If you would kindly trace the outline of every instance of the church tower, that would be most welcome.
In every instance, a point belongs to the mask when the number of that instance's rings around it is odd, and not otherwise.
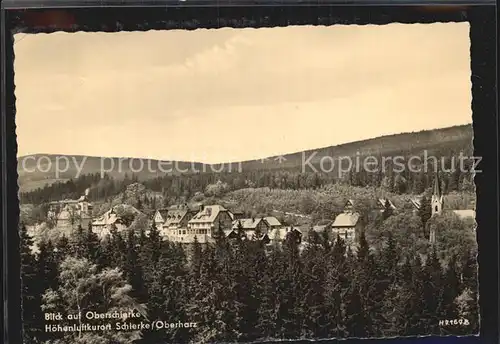
[[[434,182],[433,193],[431,199],[431,210],[432,216],[436,215],[441,213],[443,209],[443,196],[441,192],[441,185],[438,172],[436,175]],[[432,227],[430,231],[430,236],[429,238],[432,245],[436,242],[436,234],[434,228]]]
[[[443,208],[443,196],[441,192],[441,185],[439,177],[439,174],[436,173],[436,176],[434,182],[433,193],[431,198],[432,216],[436,215],[441,213]]]

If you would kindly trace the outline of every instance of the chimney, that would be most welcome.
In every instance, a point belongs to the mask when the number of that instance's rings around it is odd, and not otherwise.
[[[202,203],[200,206],[200,212],[204,210],[204,206]]]

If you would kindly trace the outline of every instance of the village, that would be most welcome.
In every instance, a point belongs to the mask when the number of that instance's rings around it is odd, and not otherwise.
[[[360,214],[355,208],[356,201],[348,199],[343,207],[343,211],[326,224],[319,225],[295,226],[283,223],[275,216],[271,215],[259,217],[247,217],[243,212],[229,209],[220,204],[198,205],[179,204],[157,209],[148,218],[148,222],[154,225],[164,239],[172,242],[189,245],[196,241],[202,244],[214,243],[216,235],[222,230],[225,236],[230,239],[243,235],[243,239],[262,241],[265,245],[281,244],[289,234],[293,232],[302,242],[307,231],[312,230],[318,233],[327,232],[331,238],[339,236],[349,245],[354,245],[362,228]],[[141,214],[141,211],[132,206],[127,206],[127,215],[120,215],[115,205],[98,217],[92,217],[93,203],[88,199],[88,191],[77,200],[66,200],[51,202],[47,217],[59,228],[74,228],[78,226],[89,228],[102,239],[114,231],[121,232],[127,229],[133,220],[134,216]],[[443,213],[444,198],[440,186],[439,178],[435,178],[431,200],[431,217]],[[377,206],[371,211],[397,213],[399,210],[389,198],[379,198],[373,203]],[[408,199],[408,208],[412,209],[414,214],[418,214],[421,207],[421,199],[414,197]],[[462,219],[475,218],[475,210],[450,210]],[[431,230],[429,237],[430,242],[434,243],[436,239],[435,233]],[[293,215],[307,217],[299,214]]]

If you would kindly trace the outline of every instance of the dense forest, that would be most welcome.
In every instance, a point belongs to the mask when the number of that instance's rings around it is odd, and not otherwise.
[[[379,188],[387,192],[397,194],[421,194],[432,185],[435,175],[433,168],[425,169],[421,167],[421,172],[413,173],[408,172],[398,173],[389,171],[383,172],[351,171],[339,180],[335,174],[314,172],[272,171],[232,172],[216,173],[195,173],[179,175],[167,175],[140,182],[150,190],[161,193],[166,204],[187,200],[206,190],[208,186],[219,181],[226,187],[212,192],[212,196],[220,196],[220,193],[247,188],[260,188],[267,187],[272,189],[291,190],[310,190],[319,189],[330,184],[342,184],[357,187],[368,187]],[[128,185],[138,182],[137,176],[126,174],[124,178],[117,179],[106,174],[102,175],[97,174],[83,175],[78,178],[52,184],[30,191],[20,193],[20,200],[22,204],[40,204],[45,202],[67,198],[76,199],[84,193],[85,189],[90,187],[90,199],[95,201],[112,197],[125,190]],[[442,183],[442,189],[444,193],[459,191],[474,192],[474,187],[472,173],[467,169],[463,171],[458,168],[448,167],[439,172]]]
[[[477,273],[475,235],[472,229],[453,216],[429,219],[429,226],[438,226],[438,244],[432,247],[425,239],[416,244],[422,229],[418,216],[388,214],[378,225],[378,233],[370,238],[361,233],[357,246],[349,246],[339,237],[330,240],[326,234],[311,231],[303,236],[308,245],[299,246],[299,237],[290,234],[281,246],[267,246],[258,241],[234,239],[229,240],[219,233],[215,244],[203,245],[196,243],[186,248],[162,239],[155,227],[145,227],[114,234],[101,242],[90,229],[81,228],[55,242],[40,242],[38,254],[31,251],[32,240],[25,226],[21,226],[24,332],[26,343],[85,344],[250,342],[255,340],[348,337],[373,337],[470,334],[478,332]],[[44,319],[44,312],[60,312],[64,315],[91,312],[131,311],[140,312],[141,318],[129,318],[127,322],[163,320],[168,323],[197,323],[196,327],[180,327],[167,329],[115,331],[117,319],[48,321]],[[45,332],[45,325],[67,325],[78,323],[112,324],[112,331]]]
[[[331,178],[343,177],[345,158],[349,158],[354,164],[376,160],[380,169],[385,169],[385,157],[394,162],[415,163],[415,159],[429,163],[428,157],[444,158],[442,169],[451,163],[451,157],[456,157],[452,164],[457,164],[457,158],[462,153],[470,165],[473,154],[473,125],[462,125],[447,128],[392,135],[284,155],[277,157],[262,157],[263,159],[211,165],[196,162],[176,161],[165,161],[136,158],[119,158],[41,154],[19,157],[18,162],[19,185],[22,192],[31,191],[53,183],[77,178],[82,175],[102,174],[105,172],[111,177],[120,181],[127,173],[130,177],[133,173],[139,181],[143,182],[169,174],[174,175],[189,173],[232,172],[241,170],[246,173],[260,173],[264,171],[286,171],[294,174],[301,172],[328,171]],[[364,176],[357,181],[360,185],[368,182]],[[330,166],[330,159],[335,159],[335,166]],[[320,169],[322,160],[325,160],[324,169]],[[249,178],[254,182],[258,183],[257,178]],[[402,177],[409,178],[404,173]],[[343,169],[339,170],[341,164]]]

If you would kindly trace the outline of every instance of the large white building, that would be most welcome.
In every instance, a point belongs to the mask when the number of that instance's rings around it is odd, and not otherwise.
[[[203,243],[214,242],[216,236],[220,230],[226,234],[232,230],[232,225],[233,217],[231,213],[221,205],[208,205],[204,206],[201,206],[199,211],[187,221],[186,227],[179,223],[179,218],[176,218],[176,221],[169,225],[171,228],[164,228],[165,235],[172,241],[183,243],[193,243],[196,237],[198,242]],[[182,217],[182,214],[178,214]]]
[[[49,209],[46,217],[58,227],[66,227],[71,228],[80,225],[85,228],[92,219],[93,206],[88,197],[90,189],[86,189],[84,195],[77,199],[68,199],[57,201],[49,202]]]

